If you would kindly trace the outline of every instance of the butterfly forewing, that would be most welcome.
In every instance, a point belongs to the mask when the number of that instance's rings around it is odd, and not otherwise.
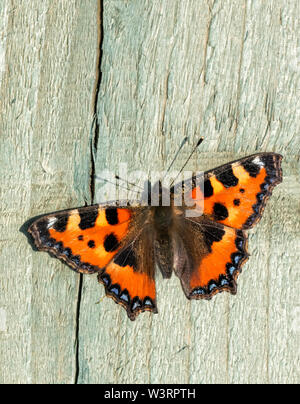
[[[282,181],[282,177],[281,164],[282,156],[274,153],[260,153],[220,167],[211,171],[205,173],[204,192],[204,213],[212,218],[216,221],[228,226],[240,229],[248,229],[254,226],[260,219],[267,201],[271,194],[274,187]]]
[[[29,230],[33,237],[37,246],[41,250],[48,251],[67,263],[73,269],[78,272],[85,273],[91,273],[98,272],[103,266],[107,265],[118,251],[128,232],[133,219],[133,210],[128,208],[105,207],[97,205],[59,212],[42,217],[32,224]]]

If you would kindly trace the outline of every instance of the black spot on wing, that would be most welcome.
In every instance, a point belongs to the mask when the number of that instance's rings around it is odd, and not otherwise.
[[[49,230],[45,221],[46,220],[42,220],[37,222],[36,226],[42,241],[46,239],[50,238],[50,235]],[[43,240],[42,239],[43,237]]]
[[[112,252],[118,249],[119,245],[118,239],[116,237],[112,232],[111,234],[107,235],[104,241],[104,247],[107,252]]]
[[[57,242],[54,238],[50,237],[50,235],[48,227],[48,222],[45,220],[41,220],[36,223],[36,227],[38,232],[41,244],[44,247],[50,248],[54,248]]]
[[[214,241],[215,242],[220,242],[222,239],[225,233],[226,232],[222,229],[224,228],[216,227],[205,227],[204,225],[204,236],[205,242],[209,250],[210,251],[211,251],[211,247]]]
[[[204,181],[204,197],[209,197],[213,195],[213,188],[211,184],[211,181],[208,179]]]
[[[277,172],[277,170],[275,164],[274,156],[272,155],[262,155],[261,157],[260,155],[260,160],[263,162],[266,168],[267,172],[272,172],[274,174],[278,173]]]
[[[274,183],[278,183],[282,181],[282,175],[281,164],[282,156],[277,154],[268,154],[260,156],[260,159],[263,163],[266,169],[267,173],[267,177],[268,181],[270,184]]]
[[[105,211],[107,223],[111,225],[115,225],[119,223],[118,216],[118,212],[117,208],[107,208]]]
[[[64,232],[66,230],[69,217],[69,216],[70,215],[66,214],[62,216],[57,218],[57,219],[52,228],[58,232]]]
[[[242,163],[243,168],[247,171],[250,176],[255,178],[259,173],[260,171],[260,166],[252,162],[253,161],[246,160],[246,161]]]
[[[216,174],[216,176],[217,180],[221,182],[226,188],[233,187],[237,185],[239,181],[237,177],[234,174],[232,170],[232,168],[231,166],[224,171]]]
[[[84,230],[90,228],[94,227],[95,225],[96,220],[98,216],[98,210],[97,208],[93,209],[80,208],[78,211],[80,218],[81,219],[79,225],[80,229]]]
[[[137,263],[135,254],[132,248],[130,247],[126,247],[128,248],[124,248],[114,259],[114,262],[118,265],[122,267],[126,267],[127,265],[134,268],[135,270],[137,267]]]
[[[213,213],[216,220],[225,220],[229,215],[228,211],[225,205],[224,205],[220,203],[215,203],[213,209]]]
[[[89,240],[88,245],[88,247],[92,249],[96,247],[95,242],[94,240]]]
[[[235,198],[233,202],[235,206],[239,206],[240,204],[240,199],[237,198],[236,200]]]

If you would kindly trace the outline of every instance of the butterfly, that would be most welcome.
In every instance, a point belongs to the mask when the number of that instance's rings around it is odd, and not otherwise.
[[[84,274],[98,274],[98,281],[104,285],[106,295],[125,308],[130,319],[134,320],[139,313],[146,311],[157,313],[155,282],[155,267],[159,268],[164,278],[170,278],[173,272],[179,277],[183,291],[188,299],[210,299],[218,293],[226,291],[236,295],[237,287],[236,281],[243,265],[248,259],[247,232],[260,220],[267,201],[276,185],[282,182],[281,155],[274,153],[258,153],[220,166],[204,173],[201,188],[195,175],[186,184],[182,182],[169,188],[170,202],[169,206],[163,206],[162,199],[163,189],[160,181],[155,185],[159,196],[157,206],[146,205],[140,202],[126,205],[116,204],[112,205],[102,204],[61,211],[43,216],[31,224],[28,230],[39,250],[48,252],[63,261],[75,271]],[[190,197],[194,202],[194,207],[201,204],[203,215],[185,215],[189,208],[184,204],[175,207],[175,197],[181,194]],[[150,198],[153,187],[148,190],[147,198]]]

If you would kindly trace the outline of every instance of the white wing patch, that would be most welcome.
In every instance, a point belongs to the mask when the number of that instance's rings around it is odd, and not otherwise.
[[[57,218],[55,217],[51,217],[48,219],[48,223],[47,227],[48,229],[52,228],[57,221]]]
[[[261,167],[264,167],[265,165],[263,161],[261,161],[261,160],[258,156],[254,158],[252,162],[257,165]]]

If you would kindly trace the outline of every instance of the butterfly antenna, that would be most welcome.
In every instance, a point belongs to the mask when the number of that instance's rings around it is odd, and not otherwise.
[[[134,187],[138,188],[142,190],[143,190],[145,189],[133,183],[129,182],[129,181],[122,178],[117,175],[115,175],[115,178],[118,180],[120,180],[127,183],[128,184]]]
[[[192,156],[197,149],[203,141],[204,139],[202,136],[198,141],[197,143],[191,152],[188,158],[177,175],[173,180],[171,184],[171,188],[172,187],[175,181],[181,173],[186,166],[190,160]]]
[[[185,137],[182,142],[178,150],[169,166],[165,173],[163,178],[165,178],[165,177],[170,170],[177,158],[184,145],[185,145],[188,140],[188,137]]]
[[[118,184],[120,188],[126,189],[127,191],[134,192],[138,194],[140,193],[140,191],[134,190],[120,184]],[[116,185],[115,182],[105,179],[101,177],[98,177],[97,175],[97,179],[101,180],[106,183],[110,183],[111,184]]]

